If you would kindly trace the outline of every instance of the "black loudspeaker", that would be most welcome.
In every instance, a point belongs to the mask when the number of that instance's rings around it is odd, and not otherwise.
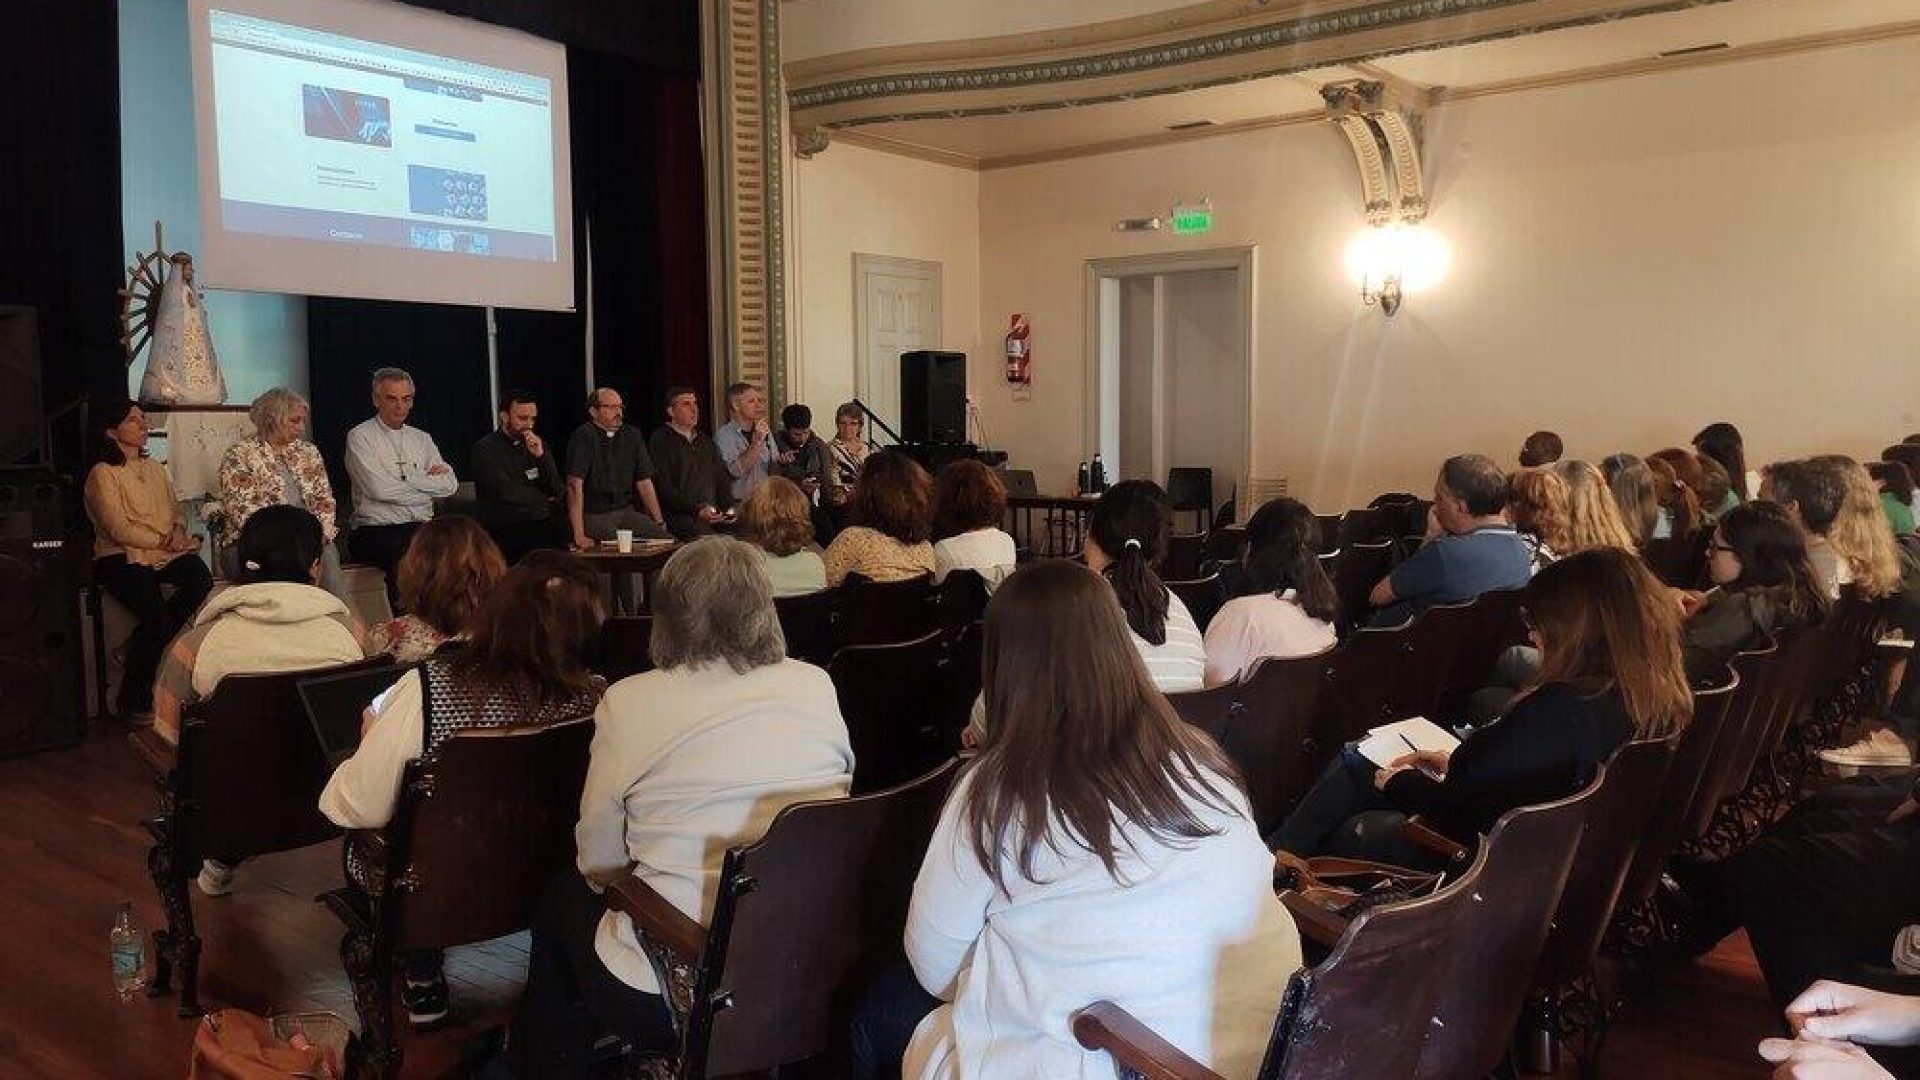
[[[31,307],[0,305],[0,387],[6,388],[0,396],[0,467],[41,453],[44,443],[44,421],[41,385],[41,361],[35,309]]]
[[[966,443],[966,357],[963,353],[922,350],[901,354],[901,435],[905,442],[941,445]]]
[[[80,635],[72,562],[66,549],[64,502],[61,488],[49,470],[0,468],[0,757],[77,744],[86,734]]]

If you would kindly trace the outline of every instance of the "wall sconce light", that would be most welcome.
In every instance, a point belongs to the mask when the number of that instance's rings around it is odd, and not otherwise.
[[[1390,317],[1398,310],[1405,294],[1426,289],[1444,280],[1451,254],[1443,239],[1423,225],[1390,223],[1369,226],[1351,240],[1345,254],[1346,271],[1359,287],[1362,300],[1368,307],[1376,304]]]
[[[1363,302],[1391,316],[1399,309],[1405,294],[1435,284],[1444,277],[1449,257],[1446,244],[1421,224],[1427,210],[1420,151],[1422,112],[1432,103],[1432,94],[1395,80],[1351,80],[1324,85],[1321,90],[1331,118],[1353,152],[1359,172],[1368,227],[1349,244],[1345,259],[1349,275],[1359,283]]]

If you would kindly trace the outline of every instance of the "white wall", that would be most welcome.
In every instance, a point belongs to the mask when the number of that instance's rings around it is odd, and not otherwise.
[[[1295,494],[1332,509],[1388,488],[1425,491],[1440,457],[1474,449],[1509,463],[1528,430],[1555,428],[1578,457],[1680,444],[1707,420],[1731,419],[1747,433],[1750,461],[1830,449],[1869,455],[1920,425],[1920,112],[1920,41],[1909,40],[1453,103],[1428,116],[1428,158],[1436,202],[1428,223],[1451,242],[1452,276],[1389,319],[1361,304],[1341,268],[1344,246],[1362,222],[1351,154],[1331,126],[1301,126],[980,174],[979,343],[992,349],[1010,311],[1031,314],[1035,379],[1031,401],[1015,402],[987,355],[972,348],[971,384],[992,434],[1050,490],[1067,490],[1084,449],[1087,258],[1255,244],[1255,475],[1289,477]],[[825,229],[886,219],[883,240],[915,235],[965,251],[956,204],[885,178],[942,169],[836,146],[802,167],[801,185],[835,205],[801,210],[817,233],[801,261],[810,390],[846,384],[811,361],[846,344],[848,251],[871,238],[827,242]],[[1200,238],[1115,233],[1116,219],[1164,212],[1176,197],[1205,194],[1216,205],[1216,231]],[[948,322],[964,309],[963,286],[949,285]]]
[[[809,160],[789,160],[788,206],[793,219],[788,299],[794,325],[789,384],[795,399],[814,407],[817,427],[830,431],[831,410],[855,394],[853,255],[857,252],[942,263],[942,348],[969,353],[970,389],[983,377],[978,354],[980,239],[980,182],[976,172],[836,143]]]

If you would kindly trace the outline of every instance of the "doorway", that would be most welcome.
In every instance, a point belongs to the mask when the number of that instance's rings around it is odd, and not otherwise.
[[[1088,264],[1089,307],[1093,315],[1088,454],[1099,453],[1110,479],[1150,479],[1164,486],[1172,467],[1205,467],[1212,470],[1214,507],[1246,492],[1251,460],[1251,399],[1253,250],[1252,246],[1167,255],[1091,260]]]
[[[942,344],[942,267],[941,263],[860,253],[854,253],[855,344],[855,395],[897,432],[901,424],[900,354],[924,349],[939,349]]]

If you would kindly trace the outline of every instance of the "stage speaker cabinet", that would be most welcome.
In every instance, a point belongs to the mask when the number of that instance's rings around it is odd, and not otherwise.
[[[37,454],[43,448],[45,423],[42,400],[40,351],[35,309],[27,306],[0,305],[0,387],[5,389],[0,395],[0,466],[10,465]]]
[[[938,445],[953,445],[967,442],[966,358],[964,353],[927,350],[901,353],[901,432],[904,442]]]
[[[78,744],[86,734],[77,597],[72,561],[66,548],[63,492],[50,470],[0,468],[0,757]]]

